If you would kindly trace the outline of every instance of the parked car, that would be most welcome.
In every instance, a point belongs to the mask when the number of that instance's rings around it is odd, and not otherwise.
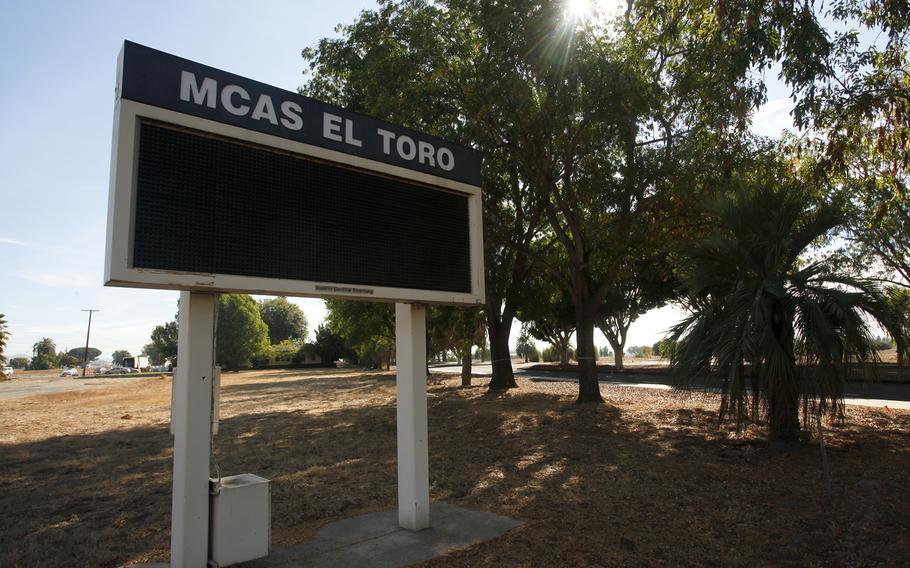
[[[99,367],[95,372],[96,375],[104,375],[109,373],[110,371],[111,370],[105,367]]]
[[[12,376],[14,372],[13,368],[10,366],[5,366],[1,368],[0,367],[0,372],[4,377],[8,378],[12,377]]]
[[[125,367],[113,367],[104,374],[129,374],[133,372],[133,370],[129,368]]]
[[[64,369],[60,376],[63,377],[72,377],[79,376],[79,370],[76,368],[68,368]]]

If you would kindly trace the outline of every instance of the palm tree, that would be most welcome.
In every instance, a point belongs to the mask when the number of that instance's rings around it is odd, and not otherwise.
[[[5,314],[0,313],[0,363],[6,363],[5,350],[8,341],[9,335],[7,328],[7,323],[5,319]]]
[[[798,441],[800,405],[804,414],[815,411],[842,419],[845,382],[852,363],[878,360],[869,321],[876,320],[904,346],[903,332],[879,287],[868,281],[839,273],[824,262],[803,259],[810,244],[827,235],[843,221],[840,207],[811,195],[798,180],[782,175],[760,174],[756,177],[735,179],[730,196],[719,201],[712,210],[718,223],[705,238],[682,251],[681,279],[688,294],[689,315],[672,330],[680,344],[672,363],[677,387],[688,388],[699,381],[720,381],[721,393],[720,419],[733,415],[739,425],[746,419],[769,418],[770,440],[788,444]]]

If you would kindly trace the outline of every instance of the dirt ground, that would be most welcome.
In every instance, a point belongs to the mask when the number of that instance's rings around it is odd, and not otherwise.
[[[521,388],[493,397],[483,387],[459,388],[457,378],[437,378],[429,387],[431,498],[522,519],[526,524],[498,539],[430,561],[433,567],[516,566],[907,566],[910,562],[910,412],[849,407],[845,426],[827,425],[826,439],[832,479],[828,491],[816,441],[810,440],[799,450],[785,455],[767,449],[760,427],[737,434],[731,427],[715,428],[715,396],[609,386],[601,388],[608,403],[600,407],[574,406],[575,384],[519,382]],[[168,433],[170,379],[163,377],[90,390],[0,401],[0,566],[111,566],[168,559],[172,440]],[[217,462],[224,475],[249,472],[272,479],[273,542],[283,544],[302,542],[328,521],[396,506],[394,375],[331,371],[271,371],[224,374],[221,431],[214,444]]]

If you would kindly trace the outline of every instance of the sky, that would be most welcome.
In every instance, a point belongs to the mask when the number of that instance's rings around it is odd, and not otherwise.
[[[353,22],[361,11],[376,6],[365,0],[239,2],[235,1],[104,1],[54,2],[26,0],[2,0],[3,17],[0,21],[0,77],[0,211],[3,215],[0,225],[0,313],[5,314],[10,334],[6,356],[30,356],[34,342],[49,336],[61,350],[85,345],[89,309],[101,310],[93,314],[90,343],[108,358],[114,350],[125,349],[136,355],[147,342],[154,327],[174,318],[179,292],[102,286],[111,144],[116,58],[125,39],[292,91],[304,83],[302,49],[334,35],[337,24]],[[791,123],[786,88],[772,80],[768,103],[756,113],[754,131],[775,137]],[[631,326],[628,345],[651,344],[662,338],[680,314],[671,306],[646,314]],[[322,300],[293,298],[304,310],[312,331],[326,316]],[[596,344],[607,345],[598,331]]]

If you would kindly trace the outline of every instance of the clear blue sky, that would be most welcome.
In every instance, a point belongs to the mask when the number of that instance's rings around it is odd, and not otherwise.
[[[301,49],[335,33],[335,25],[350,22],[375,3],[366,0],[238,2],[110,1],[51,2],[6,0],[0,22],[0,78],[0,210],[4,216],[0,225],[0,313],[5,313],[11,334],[7,356],[30,355],[33,343],[44,336],[54,339],[60,349],[84,346],[87,315],[80,309],[101,309],[93,318],[91,344],[101,349],[105,358],[118,348],[138,353],[154,326],[174,318],[178,292],[105,288],[102,281],[116,58],[124,38],[293,91],[303,82]],[[786,91],[776,84],[769,94],[769,103],[759,114],[756,130],[774,136],[789,124]],[[676,318],[674,310],[667,308],[648,314],[633,327],[628,345],[653,343]],[[313,328],[325,316],[321,300],[295,300],[303,307]]]

